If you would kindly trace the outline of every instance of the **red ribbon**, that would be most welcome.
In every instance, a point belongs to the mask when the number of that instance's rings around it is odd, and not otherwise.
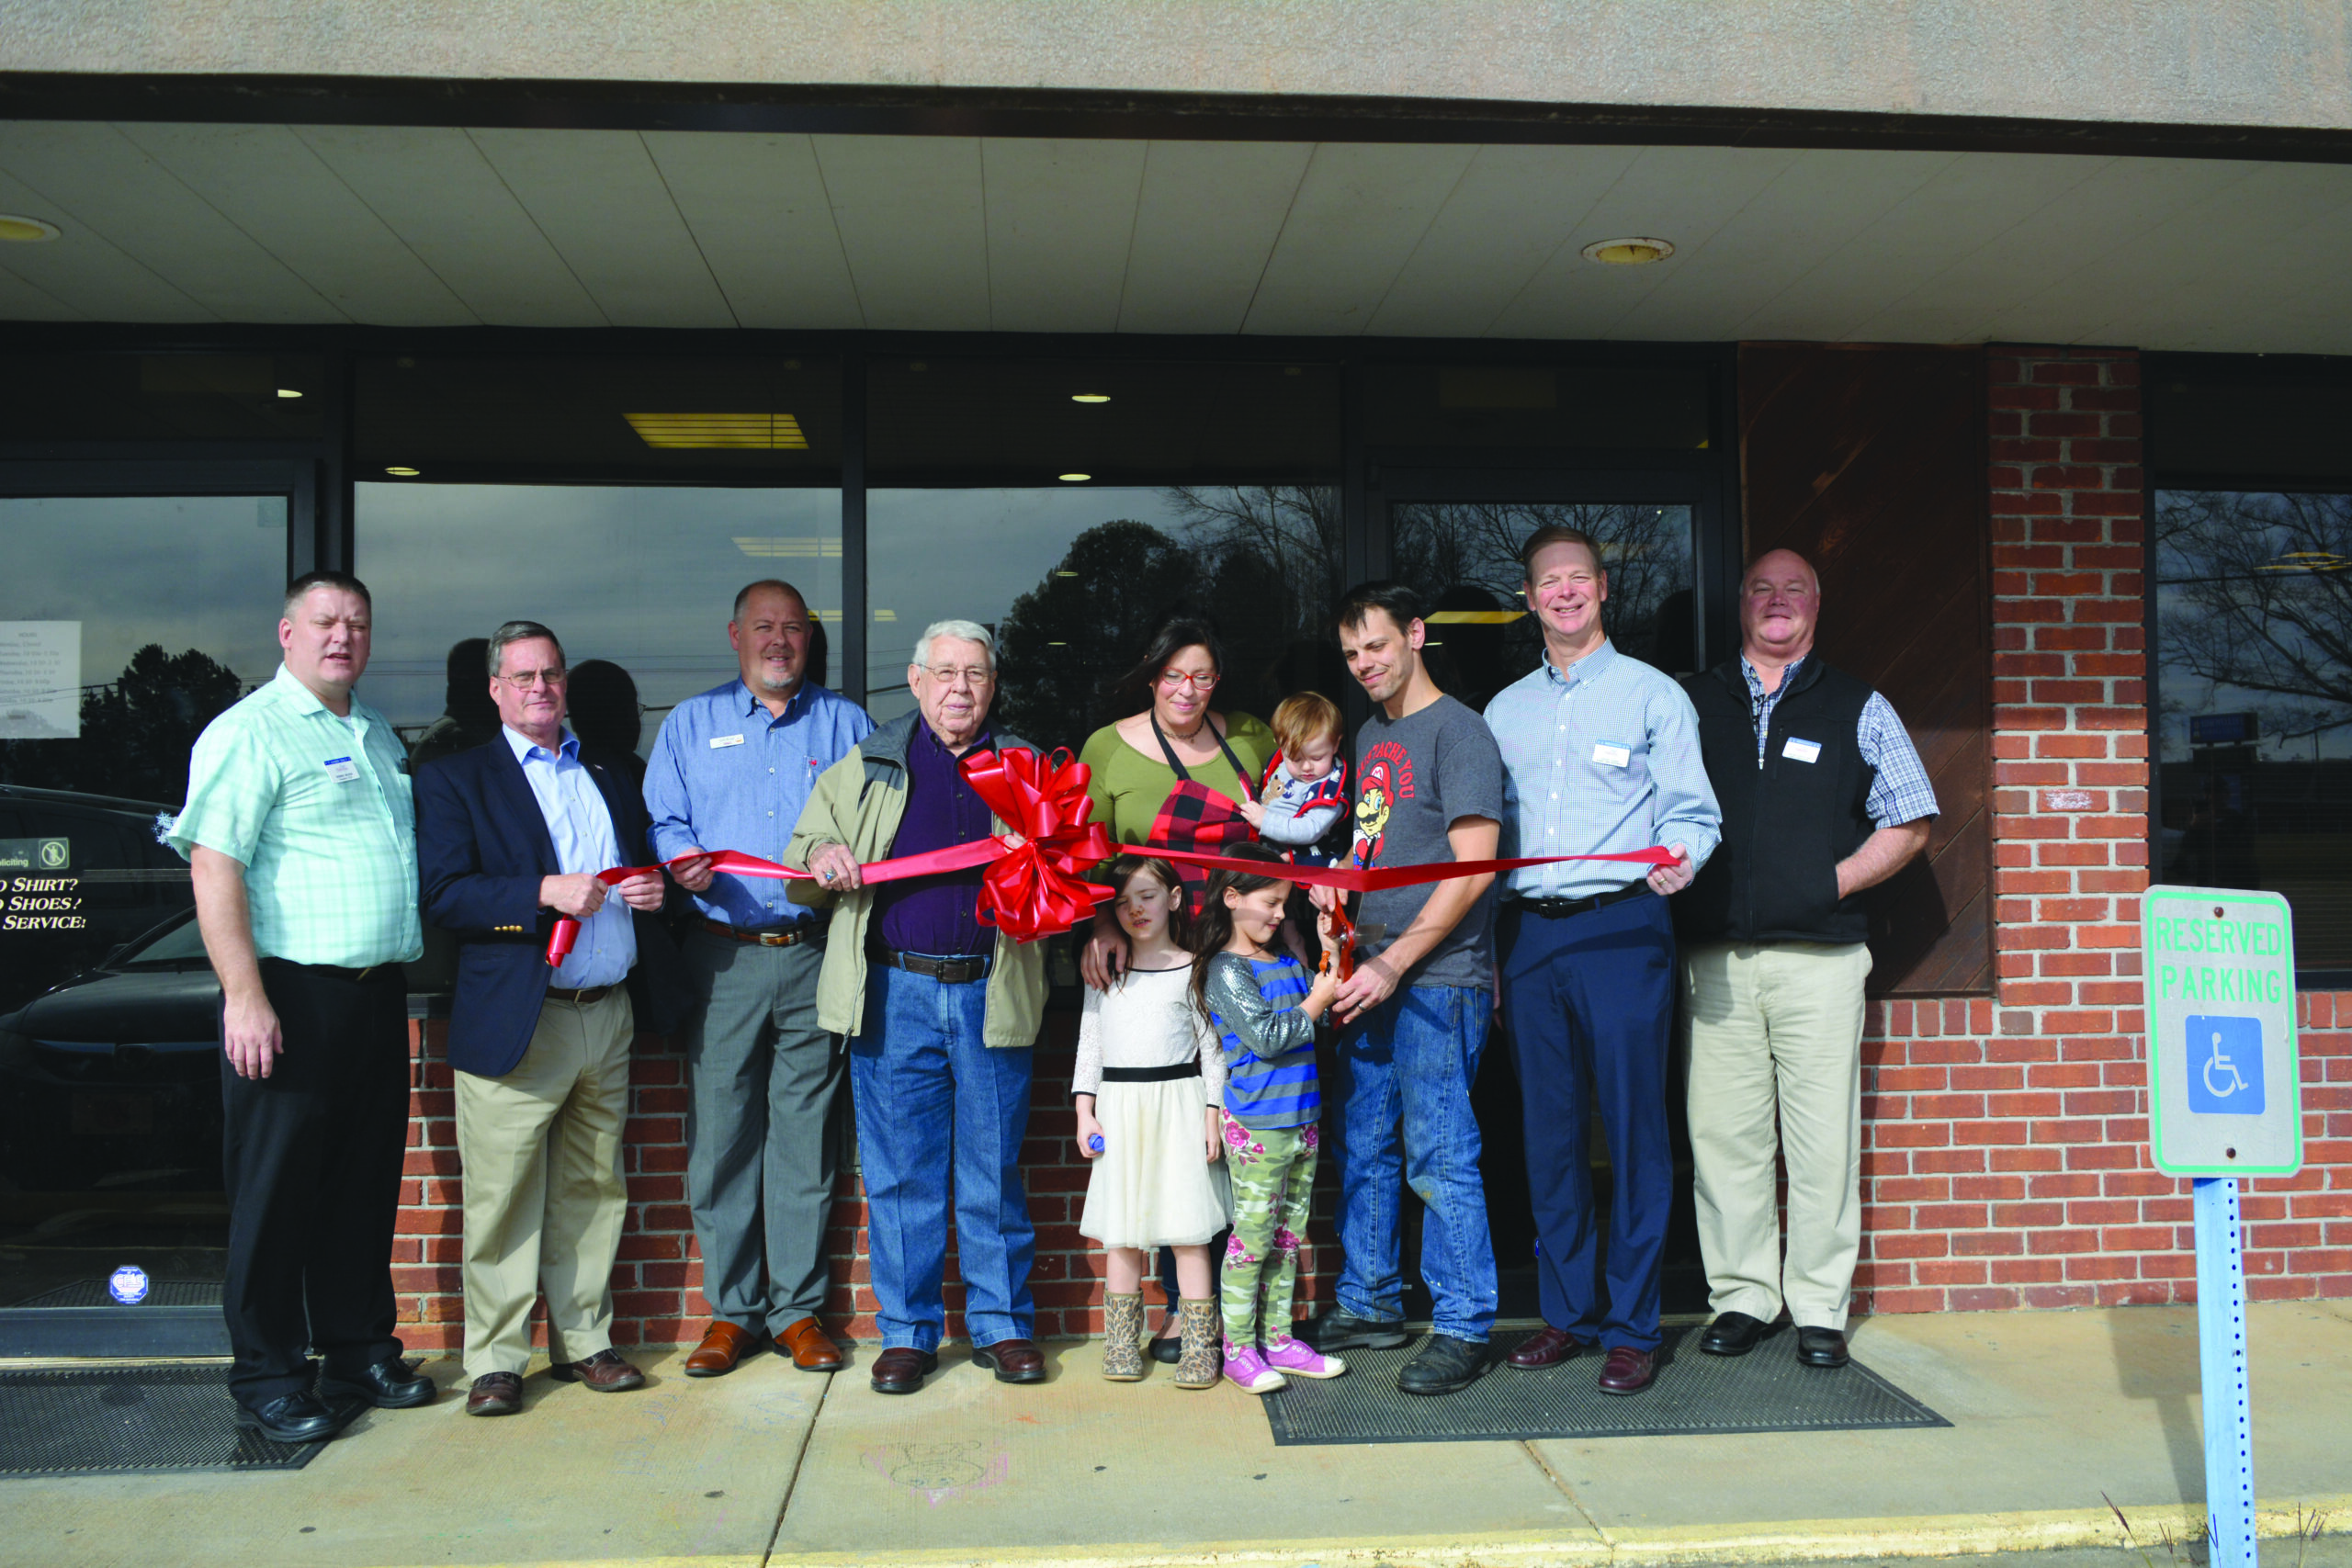
[[[1159,858],[1270,876],[1302,885],[1329,886],[1355,892],[1366,892],[1568,862],[1611,862],[1656,866],[1675,866],[1679,858],[1663,846],[1620,852],[1439,863],[1391,867],[1315,866],[1293,865],[1147,846],[1132,846],[1129,852],[1142,858]]]
[[[873,884],[986,866],[976,916],[1024,943],[1067,931],[1114,891],[1085,881],[1080,874],[1116,852],[1102,825],[1087,821],[1092,805],[1086,792],[1091,770],[1060,753],[1046,759],[1024,748],[1005,751],[967,751],[960,764],[965,779],[999,819],[1008,824],[1010,834],[859,866],[861,883]],[[596,874],[606,886],[708,856],[712,871],[752,878],[813,881],[810,873],[737,852],[723,850],[677,857],[661,865],[615,868]],[[556,919],[546,952],[549,967],[559,966],[575,945],[581,922],[568,915]]]

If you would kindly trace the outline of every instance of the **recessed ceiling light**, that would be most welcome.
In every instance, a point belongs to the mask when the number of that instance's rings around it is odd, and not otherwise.
[[[1064,482],[1083,482],[1091,479],[1091,474],[1080,472],[1069,472],[1061,474],[1057,478]]]
[[[417,468],[406,466],[389,466],[384,470],[388,475],[398,477],[416,477],[421,473]]]
[[[1611,265],[1636,265],[1662,261],[1675,254],[1675,246],[1667,240],[1652,237],[1627,237],[1596,242],[1584,247],[1581,254],[1588,260]]]
[[[1066,641],[1049,641],[1046,646],[1057,648],[1069,646]]]
[[[1078,571],[1068,570],[1057,570],[1055,575],[1058,578],[1074,579],[1080,575]]]
[[[286,388],[277,388],[277,396],[280,399],[300,399],[304,394],[299,389]]]
[[[1086,404],[1096,404],[1106,403],[1111,400],[1110,395],[1096,392],[1072,394],[1071,401]]]
[[[17,243],[41,243],[58,240],[62,231],[57,226],[45,220],[23,215],[0,214],[0,242]]]

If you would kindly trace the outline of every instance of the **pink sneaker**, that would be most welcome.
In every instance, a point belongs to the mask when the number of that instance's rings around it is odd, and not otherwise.
[[[1228,1342],[1225,1349],[1224,1369],[1225,1376],[1248,1393],[1263,1395],[1286,1386],[1286,1380],[1282,1373],[1272,1369],[1256,1346],[1236,1347]]]
[[[1340,1358],[1323,1355],[1296,1338],[1286,1338],[1264,1349],[1263,1359],[1266,1365],[1284,1374],[1311,1379],[1336,1378],[1346,1371],[1346,1363]]]

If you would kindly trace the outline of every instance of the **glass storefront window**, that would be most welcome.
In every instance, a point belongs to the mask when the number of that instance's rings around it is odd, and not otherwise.
[[[325,359],[316,354],[140,354],[10,352],[7,377],[0,379],[0,427],[11,441],[315,440],[327,433],[330,395]]]
[[[1524,605],[1518,550],[1535,528],[1555,524],[1578,528],[1598,539],[1609,582],[1602,624],[1618,649],[1676,675],[1697,669],[1696,569],[1693,509],[1682,504],[1412,502],[1393,504],[1392,575],[1423,592],[1430,605],[1431,667],[1441,687],[1476,707],[1535,666],[1541,655],[1541,630]]]
[[[625,743],[643,755],[670,706],[737,673],[726,630],[735,595],[748,581],[776,577],[796,585],[828,633],[838,631],[842,603],[840,492],[831,489],[365,483],[356,487],[355,567],[375,597],[375,647],[361,694],[389,716],[411,745],[458,702],[486,701],[487,675],[469,662],[452,694],[449,667],[453,644],[487,637],[506,619],[535,619],[557,632],[574,670],[593,660],[616,664],[632,681],[643,722]],[[816,678],[832,685],[829,634],[817,650],[828,665]],[[635,711],[610,715],[612,726],[638,725]],[[575,728],[590,716],[574,689]]]
[[[916,637],[933,621],[957,617],[989,625],[1000,635],[1002,680],[996,710],[999,722],[1041,745],[1080,748],[1092,730],[1128,712],[1113,689],[1160,623],[1180,613],[1208,619],[1226,644],[1229,666],[1217,706],[1263,716],[1289,692],[1316,688],[1338,698],[1344,678],[1327,626],[1343,571],[1338,491],[1328,486],[1087,487],[996,490],[875,490],[868,499],[868,706],[879,721],[912,709],[905,674]]]
[[[2159,882],[2278,891],[2293,908],[2299,976],[2307,983],[2340,984],[2352,970],[2352,495],[2176,490],[2157,492],[2154,517],[2158,759],[2161,810],[2154,854]]]

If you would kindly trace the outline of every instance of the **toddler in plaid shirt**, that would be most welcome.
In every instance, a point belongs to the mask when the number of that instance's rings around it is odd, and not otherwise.
[[[1260,800],[1240,803],[1239,810],[1263,840],[1292,852],[1295,864],[1330,864],[1334,857],[1316,848],[1343,816],[1346,808],[1345,766],[1337,760],[1342,739],[1342,719],[1337,705],[1317,692],[1294,694],[1276,707],[1271,725],[1281,748],[1261,782]]]

